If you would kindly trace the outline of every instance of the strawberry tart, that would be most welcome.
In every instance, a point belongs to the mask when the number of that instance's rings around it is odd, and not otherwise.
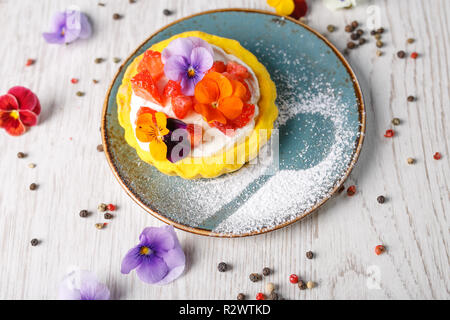
[[[132,61],[126,71],[117,95],[118,112],[119,122],[125,130],[125,138],[128,144],[132,146],[142,160],[152,165],[165,174],[176,175],[186,179],[205,178],[213,178],[239,169],[247,162],[257,157],[260,149],[270,138],[274,122],[278,115],[278,110],[275,104],[276,89],[267,70],[254,55],[244,48],[237,41],[195,31],[179,34],[155,44]]]

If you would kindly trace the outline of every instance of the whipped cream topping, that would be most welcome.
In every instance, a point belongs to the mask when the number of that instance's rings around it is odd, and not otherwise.
[[[255,120],[259,113],[259,109],[257,104],[260,98],[259,83],[252,69],[241,60],[231,54],[227,54],[224,50],[216,46],[212,45],[214,53],[214,61],[222,61],[226,64],[230,61],[236,62],[244,66],[248,69],[250,76],[246,81],[251,93],[251,100],[247,103],[255,105],[255,112],[253,117],[246,126],[236,129],[233,136],[226,135],[218,129],[210,126],[203,118],[203,116],[192,110],[182,121],[188,124],[195,124],[203,127],[203,142],[191,150],[190,156],[195,158],[212,156],[218,153],[226,150],[235,144],[245,141],[245,138],[251,134],[255,126]],[[165,113],[169,117],[176,118],[169,100],[168,105],[162,106],[154,103],[137,96],[133,91],[131,101],[130,121],[133,127],[133,131],[141,149],[145,150],[149,150],[149,143],[145,143],[138,140],[136,136],[136,124],[137,113],[140,107],[148,107],[156,111]],[[158,84],[161,93],[168,80],[164,76]]]

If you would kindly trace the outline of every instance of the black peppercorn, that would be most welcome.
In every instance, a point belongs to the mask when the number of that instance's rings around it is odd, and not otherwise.
[[[414,102],[415,101],[415,97],[413,96],[408,96],[407,101],[410,102]]]
[[[356,40],[360,38],[360,35],[357,33],[352,33],[351,35],[351,39],[354,40]]]
[[[168,9],[164,9],[163,12],[164,15],[167,16],[171,15],[173,12],[172,11]]]
[[[305,290],[307,287],[306,283],[302,280],[299,280],[298,285],[299,289],[301,290]]]
[[[237,300],[245,300],[246,297],[245,296],[243,293],[239,293],[237,296]]]
[[[261,280],[261,276],[260,275],[256,273],[251,273],[253,274],[250,274],[249,278],[252,282],[256,282],[260,280]]]
[[[377,197],[377,202],[381,204],[383,204],[385,201],[385,197],[381,195]]]
[[[405,51],[401,50],[397,52],[397,56],[402,59],[406,56],[406,55]]]
[[[32,247],[33,246],[37,246],[39,244],[39,240],[37,239],[32,239],[31,242]]]
[[[359,25],[360,24],[356,21],[353,21],[351,24],[351,25],[353,28],[357,28]]]
[[[270,299],[273,300],[279,300],[279,298],[278,294],[274,291],[270,293]]]
[[[380,28],[375,31],[379,34],[385,33],[384,32],[384,28],[380,27],[382,28]]]
[[[115,13],[114,12],[113,17],[114,20],[118,20],[122,18],[122,15],[118,14],[119,13]]]
[[[350,41],[350,42],[347,43],[347,48],[349,49],[353,49],[357,46],[356,45],[355,43]]]
[[[362,29],[358,29],[356,32],[357,34],[361,36],[362,34],[363,36],[364,32]]]
[[[97,151],[99,152],[103,152],[104,151],[103,144],[102,146],[101,144],[97,146]]]
[[[313,259],[314,255],[312,251],[308,251],[307,253],[306,251],[306,257],[309,259]]]
[[[262,272],[264,276],[266,276],[270,275],[271,271],[270,268],[266,267],[264,268],[263,268]]]
[[[219,272],[223,272],[227,271],[227,270],[228,267],[226,263],[222,262],[218,264],[218,268],[217,266]]]
[[[345,28],[345,31],[349,33],[354,31],[354,29],[351,25],[347,25]]]
[[[359,45],[362,45],[366,43],[366,39],[364,38],[360,38],[359,41]]]
[[[79,214],[81,218],[82,217],[84,218],[87,217],[89,214],[87,210],[81,210]]]
[[[25,158],[26,155],[22,152],[19,152],[18,151],[17,156],[19,159],[24,158]]]
[[[37,188],[38,187],[36,183],[32,183],[29,187],[30,190],[36,190]]]
[[[109,220],[113,218],[113,215],[110,213],[105,213],[104,216],[105,219]]]

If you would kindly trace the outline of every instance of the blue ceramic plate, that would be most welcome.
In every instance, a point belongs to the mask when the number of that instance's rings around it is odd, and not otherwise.
[[[131,55],[118,72],[110,88],[104,105],[102,126],[103,142],[108,161],[117,179],[131,197],[148,212],[163,221],[181,229],[202,235],[232,237],[253,235],[277,229],[299,220],[312,212],[332,196],[348,176],[358,157],[363,142],[365,127],[365,115],[362,94],[354,73],[338,50],[317,32],[295,20],[262,11],[231,9],[205,12],[179,20],[156,32]],[[266,175],[260,164],[247,165],[239,171],[214,179],[203,179],[191,181],[165,175],[139,159],[135,150],[125,142],[124,131],[118,122],[117,115],[116,95],[126,69],[133,60],[154,44],[182,32],[195,30],[237,40],[258,57],[260,62],[265,65],[277,87],[280,115],[275,128],[279,130],[279,171],[272,175]]]

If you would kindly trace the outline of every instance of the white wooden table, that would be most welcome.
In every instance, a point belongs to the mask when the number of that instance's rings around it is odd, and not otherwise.
[[[162,225],[128,197],[116,181],[102,153],[97,152],[96,147],[101,141],[99,131],[101,112],[104,96],[118,65],[112,62],[114,57],[124,58],[157,29],[175,20],[200,11],[229,7],[253,8],[271,10],[264,0],[139,0],[133,5],[124,0],[102,0],[107,5],[101,8],[94,0],[0,0],[0,12],[9,19],[0,19],[1,94],[18,84],[31,88],[41,99],[43,110],[40,125],[16,139],[0,131],[0,299],[55,299],[60,279],[71,264],[94,271],[111,288],[113,299],[234,299],[240,291],[254,298],[268,280],[279,286],[278,292],[288,299],[449,299],[450,279],[449,236],[450,126],[449,82],[450,62],[450,2],[446,0],[371,1],[379,8],[382,24],[386,28],[384,56],[376,57],[373,37],[370,43],[351,53],[349,59],[363,87],[367,104],[368,130],[361,158],[346,185],[355,184],[359,192],[352,198],[342,195],[333,199],[308,218],[287,228],[265,235],[241,239],[221,239],[209,238],[177,231],[189,261],[185,274],[172,284],[163,287],[151,286],[140,282],[134,272],[127,276],[120,274],[121,258],[136,243],[143,227]],[[92,18],[95,32],[91,39],[66,46],[51,46],[42,41],[41,32],[46,31],[53,13],[75,3]],[[321,1],[312,1],[308,24],[325,34],[329,22],[339,29],[328,37],[339,48],[344,49],[348,36],[342,29],[352,20],[367,21],[366,4],[351,10],[332,12],[323,7]],[[116,216],[104,231],[95,229],[94,224],[103,221],[95,209],[100,201],[119,205]],[[319,283],[316,289],[302,291],[287,281],[292,272]],[[274,268],[274,275],[255,285],[248,280],[250,272],[259,272],[266,266]],[[383,135],[393,117],[402,119],[395,138],[386,140]],[[400,49],[420,52],[418,60],[398,59],[395,54]],[[221,260],[233,265],[232,271],[220,273],[215,269]],[[374,254],[374,246],[385,243],[388,253],[378,256]],[[82,219],[78,214],[82,208],[94,212],[90,218]],[[304,253],[310,249],[316,253],[316,259],[307,260]],[[376,197],[382,194],[389,200],[383,205],[377,204]],[[162,14],[164,7],[175,11],[174,15],[167,17]],[[41,239],[40,246],[32,247],[29,241],[33,238]],[[411,104],[405,100],[408,95],[417,95],[417,101]],[[28,58],[36,59],[35,65],[26,68],[25,63]],[[444,155],[440,161],[433,160],[433,154],[438,151]],[[124,14],[123,20],[111,19],[114,12]],[[27,189],[33,181],[40,186],[35,192]],[[107,59],[102,65],[93,63],[98,56]],[[20,150],[29,156],[19,160],[16,155]],[[407,165],[408,156],[416,159],[416,165]],[[417,40],[414,44],[405,45],[409,36]],[[77,86],[70,83],[70,78],[80,78]],[[76,97],[76,91],[85,91],[85,97]],[[36,169],[27,168],[28,163],[36,163]],[[98,85],[91,84],[93,78],[101,80]]]

